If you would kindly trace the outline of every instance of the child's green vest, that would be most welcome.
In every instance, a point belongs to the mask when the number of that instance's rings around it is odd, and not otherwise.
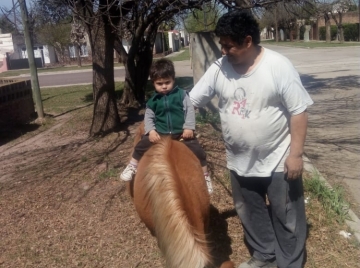
[[[178,134],[183,132],[183,126],[185,122],[185,114],[183,104],[185,93],[182,89],[176,87],[166,95],[156,93],[149,99],[147,103],[147,107],[153,111],[155,115],[155,125],[157,133],[166,134]]]

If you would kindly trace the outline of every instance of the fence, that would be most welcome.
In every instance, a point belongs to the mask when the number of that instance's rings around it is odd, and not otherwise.
[[[20,124],[25,123],[30,121],[35,112],[34,108],[34,104],[32,96],[31,84],[30,80],[10,79],[6,79],[0,78],[0,124]]]

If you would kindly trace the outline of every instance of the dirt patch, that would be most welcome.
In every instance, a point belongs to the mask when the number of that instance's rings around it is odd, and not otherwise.
[[[139,122],[133,122],[123,131],[111,134],[101,139],[91,139],[87,135],[91,119],[92,107],[86,107],[79,123],[79,116],[67,118],[62,125],[58,125],[29,139],[24,136],[20,142],[14,141],[10,147],[0,147],[0,216],[0,267],[12,268],[29,267],[164,267],[164,262],[155,240],[140,221],[123,183],[118,180],[118,173],[126,165],[132,145],[132,135]],[[211,198],[212,207],[209,239],[212,243],[214,255],[218,263],[229,258],[238,264],[250,257],[243,240],[243,234],[240,222],[233,208],[228,172],[225,166],[224,148],[220,133],[209,124],[205,124],[198,127],[201,142],[207,152],[214,183],[214,193]],[[360,250],[354,243],[338,235],[339,230],[346,230],[346,226],[336,224],[323,215],[320,203],[313,199],[307,207],[309,234],[307,245],[308,254],[306,267],[359,267],[358,258]]]
[[[306,154],[316,167],[327,179],[333,185],[342,185],[348,193],[347,197],[353,211],[360,217],[360,183],[359,179],[360,171],[359,167],[360,159],[360,116],[360,96],[359,89],[349,88],[343,89],[338,86],[334,88],[328,88],[312,94],[315,104],[309,108],[309,123],[307,139],[305,149]]]

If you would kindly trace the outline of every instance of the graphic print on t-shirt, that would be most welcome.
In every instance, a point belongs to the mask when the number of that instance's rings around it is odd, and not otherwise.
[[[246,94],[245,90],[243,88],[239,87],[234,92],[234,100],[233,105],[232,114],[236,114],[240,116],[242,119],[249,118],[251,118],[249,116],[251,112],[248,108]]]

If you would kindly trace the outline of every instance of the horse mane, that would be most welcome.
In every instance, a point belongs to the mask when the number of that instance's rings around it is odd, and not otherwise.
[[[145,183],[146,200],[151,204],[152,210],[152,216],[155,228],[154,235],[157,237],[158,245],[166,260],[166,267],[177,268],[202,268],[212,264],[205,235],[197,232],[190,224],[178,189],[180,183],[180,179],[175,171],[174,163],[169,155],[172,149],[173,141],[169,138],[165,138],[153,146],[150,152],[145,156],[149,161],[144,179]]]

